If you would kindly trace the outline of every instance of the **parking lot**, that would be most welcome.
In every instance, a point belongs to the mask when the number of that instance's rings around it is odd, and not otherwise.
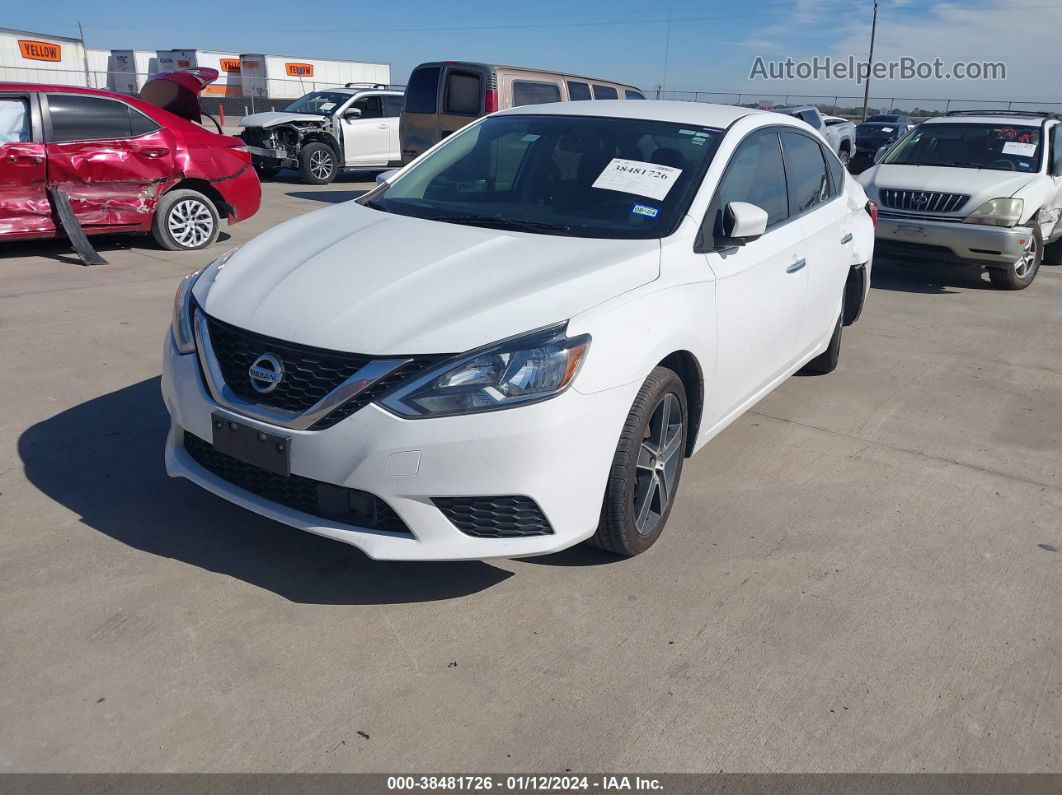
[[[287,218],[354,197],[372,185],[356,174],[323,188],[282,181],[265,183],[262,211],[200,255],[160,251],[148,239],[118,238],[96,241],[109,266],[84,268],[63,242],[7,244],[0,262],[0,338],[4,361],[0,434],[0,771],[597,771],[1058,771],[1062,762],[1062,268],[1045,266],[1029,290],[1003,293],[974,271],[878,264],[863,320],[845,331],[840,369],[827,377],[793,377],[688,463],[679,500],[661,542],[645,555],[623,561],[584,546],[546,558],[448,564],[377,564],[350,547],[275,524],[164,474],[161,452],[168,422],[159,394],[160,354],[178,279],[215,255]]]

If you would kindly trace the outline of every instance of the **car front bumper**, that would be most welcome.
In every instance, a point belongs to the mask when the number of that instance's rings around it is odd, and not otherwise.
[[[165,341],[162,394],[171,418],[165,456],[168,475],[186,478],[221,497],[274,520],[358,547],[372,558],[398,560],[453,560],[540,555],[564,549],[590,537],[597,527],[608,473],[623,424],[641,384],[636,383],[593,394],[583,394],[572,388],[555,398],[526,407],[464,416],[410,420],[401,418],[371,403],[325,431],[298,431],[270,425],[225,409],[212,400],[205,388],[195,355],[179,355],[169,334]],[[184,432],[210,442],[214,414],[270,434],[290,436],[290,473],[325,483],[367,492],[386,502],[410,529],[409,535],[357,527],[303,512],[238,487],[200,465],[184,446]],[[553,529],[552,534],[510,538],[477,538],[458,529],[432,501],[435,497],[523,496],[533,498]]]
[[[876,229],[876,254],[888,257],[917,258],[956,263],[979,264],[989,267],[1009,267],[1020,257],[1033,231],[1027,227],[1006,228],[963,223],[889,217],[881,214]]]

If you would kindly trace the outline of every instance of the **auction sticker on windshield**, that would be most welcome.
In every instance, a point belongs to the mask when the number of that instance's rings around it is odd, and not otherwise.
[[[1029,157],[1035,156],[1037,145],[1035,144],[1009,141],[1003,144],[1003,154],[1008,154]]]
[[[665,198],[676,180],[682,174],[682,169],[646,162],[613,158],[591,186],[595,188],[623,192],[652,198],[659,201]]]

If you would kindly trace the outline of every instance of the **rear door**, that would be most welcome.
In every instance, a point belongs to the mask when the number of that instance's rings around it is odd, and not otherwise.
[[[843,189],[835,184],[844,175],[839,162],[831,153],[827,155],[822,145],[815,137],[795,129],[784,129],[781,134],[787,178],[791,224],[799,228],[805,239],[802,255],[805,259],[808,282],[806,309],[801,325],[799,353],[803,355],[820,344],[832,333],[839,315],[844,287],[851,261],[852,236],[847,227],[849,211],[843,198]],[[836,167],[831,174],[827,160]]]
[[[442,66],[429,64],[418,67],[411,73],[404,96],[402,113],[399,124],[399,139],[401,159],[403,163],[408,163],[432,145],[438,140],[437,134]]]
[[[121,227],[149,228],[158,196],[178,177],[173,134],[130,106],[111,98],[80,94],[55,92],[41,95],[48,165],[48,184],[68,195],[75,216],[86,232],[98,232]]]
[[[793,366],[799,356],[798,343],[808,284],[803,232],[799,223],[790,223],[785,169],[777,129],[754,131],[739,145],[727,167],[704,223],[717,232],[721,214],[728,202],[748,202],[768,212],[768,229],[763,236],[742,246],[713,250],[705,255],[717,279],[718,367],[712,407],[714,421],[722,421],[747,405]]]
[[[389,123],[384,115],[383,101],[380,95],[359,96],[344,112],[344,116],[340,121],[343,138],[346,166],[386,165],[389,161],[390,143]],[[354,117],[349,115],[351,110],[360,111],[360,116]]]
[[[5,92],[0,95],[0,236],[32,234],[47,235],[55,232],[49,199],[46,192],[46,155],[36,94],[29,92]]]

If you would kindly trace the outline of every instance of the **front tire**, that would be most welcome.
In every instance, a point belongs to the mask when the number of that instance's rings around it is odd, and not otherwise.
[[[181,189],[169,192],[158,202],[152,224],[152,233],[156,241],[162,248],[173,251],[186,251],[203,249],[215,243],[220,233],[219,213],[209,198],[195,190]]]
[[[681,380],[675,372],[663,367],[656,367],[644,383],[635,400],[622,431],[607,483],[599,527],[590,544],[623,556],[632,556],[643,552],[653,545],[661,534],[669,516],[679,484],[685,455],[688,423],[687,397]]]
[[[1016,262],[1005,268],[988,268],[989,276],[992,285],[998,289],[1009,290],[1022,290],[1029,286],[1035,278],[1043,258],[1044,249],[1039,229],[1033,229],[1028,245]]]
[[[309,184],[322,185],[332,183],[337,173],[337,161],[335,151],[326,144],[319,142],[312,142],[303,147],[299,155],[300,174],[303,181]]]

